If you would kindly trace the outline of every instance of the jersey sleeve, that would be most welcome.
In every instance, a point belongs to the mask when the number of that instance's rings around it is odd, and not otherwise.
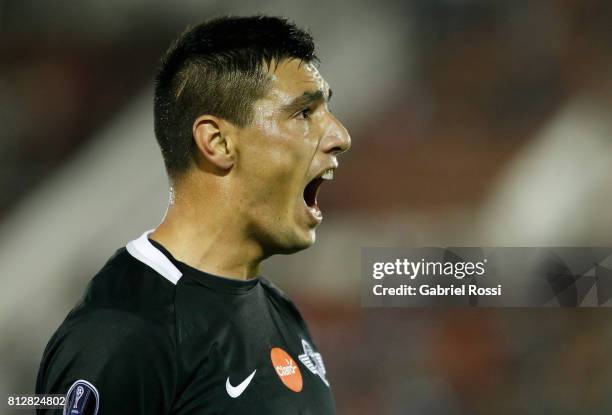
[[[176,384],[176,364],[172,329],[133,313],[120,310],[102,308],[89,311],[83,315],[67,320],[51,339],[45,350],[38,374],[36,389],[36,394],[66,394],[66,414],[77,415],[110,414],[114,415],[165,414],[170,412]],[[39,410],[38,414],[61,414],[63,410]]]

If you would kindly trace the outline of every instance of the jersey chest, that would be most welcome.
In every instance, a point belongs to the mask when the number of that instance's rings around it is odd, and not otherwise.
[[[185,293],[183,301],[176,301],[178,338],[180,342],[179,378],[185,379],[175,406],[175,414],[317,414],[335,414],[334,404],[322,356],[316,348],[300,320],[290,310],[283,307],[283,303],[267,296],[265,291],[253,291],[251,296],[207,296],[203,304],[201,295],[193,299],[195,292]]]

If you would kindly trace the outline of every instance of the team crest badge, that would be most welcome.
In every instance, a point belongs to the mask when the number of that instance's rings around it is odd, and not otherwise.
[[[306,340],[302,339],[302,345],[304,353],[298,356],[299,361],[314,374],[319,376],[324,383],[329,387],[329,383],[325,376],[326,372],[322,357],[320,353],[314,351],[312,347]]]
[[[99,405],[99,394],[94,385],[87,381],[83,380],[76,380],[69,389],[66,395],[66,401],[63,412],[63,415],[95,415],[98,413]]]

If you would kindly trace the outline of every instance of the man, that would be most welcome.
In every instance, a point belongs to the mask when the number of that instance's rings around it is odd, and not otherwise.
[[[37,382],[37,393],[67,393],[65,414],[333,414],[335,408],[323,361],[295,305],[278,289],[259,274],[260,262],[274,254],[296,252],[312,245],[322,215],[316,200],[321,182],[332,179],[339,154],[350,148],[350,136],[327,107],[332,92],[317,70],[312,37],[284,19],[260,16],[217,19],[188,29],[172,45],[163,58],[156,81],[155,98],[155,132],[170,180],[171,203],[161,224],[118,251],[92,280],[81,300],[53,336],[44,353]]]

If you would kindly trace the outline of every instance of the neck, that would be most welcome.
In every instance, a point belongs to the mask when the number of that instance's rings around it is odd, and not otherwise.
[[[209,192],[206,198],[202,198],[203,203],[198,203],[191,198],[187,200],[172,196],[168,210],[162,222],[149,237],[162,244],[176,259],[202,271],[215,275],[241,280],[249,279],[258,276],[261,262],[264,258],[261,247],[249,238],[244,225],[240,221],[240,216],[221,197],[217,198]],[[217,203],[212,202],[217,199]]]

